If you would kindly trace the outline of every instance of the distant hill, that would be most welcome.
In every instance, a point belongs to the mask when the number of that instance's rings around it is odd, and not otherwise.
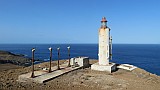
[[[4,51],[0,50],[0,63],[9,63],[23,66],[27,66],[31,65],[31,59],[29,58],[24,57],[24,55],[20,54],[14,54],[10,52],[6,51]]]

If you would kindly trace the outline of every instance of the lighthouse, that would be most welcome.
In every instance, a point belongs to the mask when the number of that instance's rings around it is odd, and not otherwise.
[[[101,21],[101,26],[98,31],[98,34],[99,38],[98,36],[99,41],[98,48],[98,63],[96,63],[92,65],[91,64],[91,68],[92,70],[105,71],[109,71],[110,73],[115,70],[116,70],[116,64],[114,63],[109,62],[110,59],[111,61],[112,57],[112,38],[110,34],[110,29],[107,25],[107,21],[105,17],[103,17]]]
[[[98,55],[99,65],[109,65],[109,61],[110,53],[111,49],[110,51],[110,44],[111,46],[110,41],[110,30],[107,26],[107,21],[105,17],[103,17],[101,21],[101,26],[99,30],[99,34],[98,32],[99,36],[99,48]]]

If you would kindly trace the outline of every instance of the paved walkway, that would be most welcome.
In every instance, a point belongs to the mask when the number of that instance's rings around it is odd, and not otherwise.
[[[59,76],[72,71],[78,69],[82,67],[72,67],[74,68],[70,67],[67,67],[68,64],[67,63],[65,64],[60,65],[61,70],[60,68],[60,70],[56,70],[57,68],[57,66],[52,67],[52,72],[51,73],[47,73],[49,72],[45,70],[35,71],[34,72],[35,77],[33,78],[29,77],[31,76],[31,72],[26,74],[23,74],[18,77],[18,81],[22,82],[26,82],[30,81],[39,83],[43,83],[47,81],[55,78]]]

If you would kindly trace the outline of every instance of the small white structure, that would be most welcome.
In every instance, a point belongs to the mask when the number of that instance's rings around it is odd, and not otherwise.
[[[110,28],[107,27],[106,23],[107,21],[105,17],[103,17],[101,23],[101,28],[99,30],[99,53],[98,51],[99,62],[95,64],[91,65],[91,69],[93,70],[106,71],[110,72],[110,73],[115,70],[116,70],[116,66],[115,63],[109,63],[109,59],[112,59],[112,37],[110,35]]]
[[[137,68],[136,66],[128,64],[122,64],[118,66],[117,67],[117,68],[126,70],[131,71]]]
[[[87,57],[74,57],[76,58],[71,58],[70,65],[72,66],[76,66],[74,67],[78,66],[89,67],[89,58]]]

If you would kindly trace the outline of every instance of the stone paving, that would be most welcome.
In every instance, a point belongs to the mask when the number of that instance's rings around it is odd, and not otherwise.
[[[52,67],[52,72],[50,73],[48,73],[48,70],[46,70],[34,71],[35,78],[34,76],[34,78],[31,78],[31,72],[29,73],[23,74],[18,77],[18,81],[21,82],[30,82],[43,83],[50,80],[55,78],[64,74],[80,68],[82,68],[82,66],[76,67],[67,67],[68,64],[67,63],[65,64],[60,65],[60,68],[62,69],[58,70],[57,71],[57,66]]]

